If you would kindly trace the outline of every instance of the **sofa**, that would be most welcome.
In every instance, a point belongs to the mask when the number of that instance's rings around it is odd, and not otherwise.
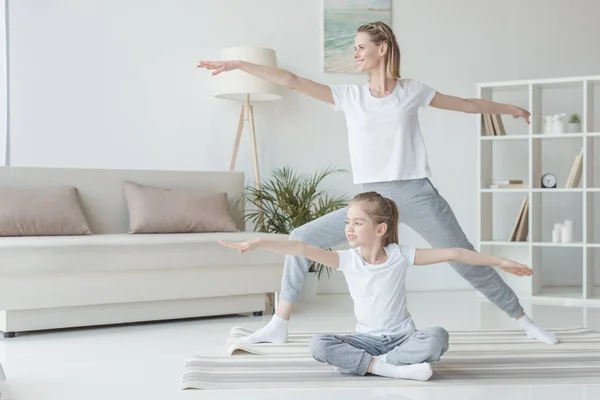
[[[0,329],[6,337],[13,337],[17,332],[235,314],[272,312],[274,295],[280,288],[284,255],[260,250],[243,254],[219,245],[218,240],[242,241],[260,236],[286,240],[288,235],[262,234],[245,230],[243,197],[245,178],[242,172],[126,170],[105,169],[25,167],[0,167],[0,194],[7,190],[32,190],[33,198],[39,188],[74,187],[90,232],[80,234],[3,235],[0,239]],[[230,216],[237,230],[220,232],[132,233],[131,206],[127,201],[124,188],[126,182],[169,191],[190,190],[206,193],[226,193]],[[39,196],[39,209],[48,207]]]

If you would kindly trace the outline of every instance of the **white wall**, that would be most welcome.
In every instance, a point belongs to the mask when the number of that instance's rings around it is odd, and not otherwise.
[[[8,135],[8,127],[7,123],[8,113],[8,97],[7,60],[6,9],[6,0],[0,0],[0,166],[7,165],[8,161],[7,143]]]
[[[298,74],[324,83],[363,82],[365,76],[322,73],[321,55],[321,0],[127,0],[22,0],[9,2],[10,36],[12,165],[83,167],[227,170],[239,112],[236,104],[212,98],[210,74],[194,67],[199,59],[217,58],[222,47],[243,44],[264,46],[276,49],[280,66]],[[599,24],[600,2],[593,0],[506,0],[501,3],[489,0],[421,0],[417,1],[393,1],[393,25],[402,48],[402,75],[421,80],[443,92],[466,97],[474,96],[476,82],[598,74],[600,70]],[[261,172],[264,178],[271,169],[290,164],[302,172],[312,172],[330,164],[350,169],[344,119],[327,105],[288,91],[282,101],[255,106]],[[473,116],[428,109],[420,113],[434,182],[449,202],[470,240],[475,240],[476,145]],[[410,272],[408,285],[411,290],[469,288],[450,268],[444,265]],[[357,193],[349,174],[328,181],[326,187],[334,193]],[[237,165],[252,179],[252,164],[246,135]],[[406,228],[401,235],[407,245],[426,245]],[[323,290],[339,290],[342,286],[338,280],[322,283]]]

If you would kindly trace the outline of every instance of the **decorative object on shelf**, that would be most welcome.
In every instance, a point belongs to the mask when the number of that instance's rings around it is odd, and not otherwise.
[[[544,115],[543,118],[544,118],[543,131],[544,134],[549,134],[553,133],[553,123],[552,116],[550,115]]]
[[[566,129],[566,113],[559,113],[558,114],[548,115],[544,116],[544,125],[543,132],[546,134],[560,134],[565,133]]]
[[[567,131],[570,133],[577,133],[581,132],[581,122],[579,114],[575,113],[571,115],[568,123],[568,127]]]
[[[552,117],[552,133],[557,134],[561,134],[565,132],[566,130],[566,113],[560,113],[558,114],[554,114]]]
[[[552,242],[555,243],[560,243],[561,239],[561,235],[562,225],[561,223],[555,223],[554,226],[552,233]]]
[[[555,174],[551,173],[547,173],[541,176],[541,187],[544,188],[556,188],[557,186],[557,178]]]
[[[392,13],[392,0],[323,0],[323,63],[325,72],[342,73],[358,73],[357,62],[353,59],[351,50],[354,44],[354,38],[356,34],[356,30],[360,25],[375,21],[381,21],[391,26]]]
[[[572,221],[570,220],[565,220],[563,224],[562,223],[561,234],[561,242],[564,243],[568,243],[572,242]]]
[[[568,243],[572,242],[572,220],[566,220],[562,223],[555,223],[552,233],[552,243]]]

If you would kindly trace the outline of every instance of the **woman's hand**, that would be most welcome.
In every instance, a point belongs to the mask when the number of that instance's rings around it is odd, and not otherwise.
[[[212,75],[218,75],[219,73],[233,70],[239,68],[240,61],[232,60],[230,61],[200,61],[197,66],[197,68],[205,68],[208,70],[212,70]]]
[[[260,238],[258,238],[247,241],[241,242],[228,242],[222,240],[218,243],[224,246],[236,249],[238,249],[240,253],[248,252],[253,250],[257,248],[260,242]]]
[[[527,123],[529,124],[530,122],[529,117],[530,119],[530,112],[516,106],[513,106],[511,111],[511,115],[515,118],[524,118]]]
[[[507,272],[520,277],[527,276],[533,276],[533,270],[524,265],[517,262],[505,259],[499,264],[499,268]]]

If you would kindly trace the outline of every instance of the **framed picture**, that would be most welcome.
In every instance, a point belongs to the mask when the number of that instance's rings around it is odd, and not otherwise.
[[[391,0],[323,0],[323,46],[324,72],[347,73],[358,73],[357,65],[353,57],[354,41],[357,29],[360,25],[371,22],[381,21],[391,26]]]

